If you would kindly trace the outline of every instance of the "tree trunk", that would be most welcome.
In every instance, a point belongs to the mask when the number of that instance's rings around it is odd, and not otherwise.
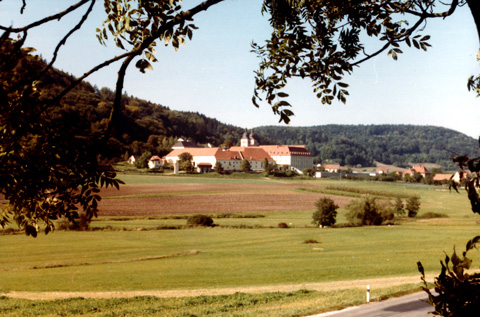
[[[476,25],[477,31],[477,33],[479,37],[479,44],[480,42],[480,1],[478,0],[467,0],[468,5],[470,9]]]

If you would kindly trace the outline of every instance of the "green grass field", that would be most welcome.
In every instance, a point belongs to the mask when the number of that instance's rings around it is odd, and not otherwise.
[[[262,214],[265,217],[213,219],[219,227],[209,228],[187,228],[176,230],[152,230],[160,226],[185,226],[186,219],[173,219],[163,216],[128,218],[99,217],[92,223],[92,227],[109,229],[83,232],[59,231],[33,239],[22,235],[1,235],[0,256],[0,292],[20,291],[37,292],[80,292],[103,291],[185,290],[267,286],[348,281],[358,290],[332,290],[326,293],[314,292],[270,295],[290,308],[284,311],[287,316],[315,312],[362,302],[365,285],[354,281],[367,279],[418,276],[416,261],[421,261],[428,273],[439,274],[440,268],[439,261],[444,259],[444,252],[451,254],[454,244],[458,251],[463,251],[466,241],[479,233],[479,216],[471,213],[465,193],[452,193],[440,187],[414,186],[403,184],[322,180],[301,182],[336,186],[354,187],[398,193],[419,195],[422,203],[420,213],[433,212],[446,214],[448,218],[405,220],[400,225],[375,227],[341,228],[316,228],[311,225],[312,210]],[[210,307],[218,315],[247,315],[265,310],[265,315],[278,315],[278,310],[268,309],[275,300],[265,300],[265,295],[243,295],[259,305],[233,303],[229,309],[225,308],[234,297],[225,295],[224,304],[216,297],[204,301],[212,301],[212,305],[197,310],[202,316]],[[233,180],[229,179],[122,175],[128,184],[166,182],[267,182],[262,179]],[[4,298],[0,314],[15,314],[15,309],[2,307],[25,307],[23,312],[28,315],[32,308],[29,301]],[[159,314],[158,305],[165,307],[165,315],[183,315],[188,311],[172,310],[166,306],[184,305],[175,300],[159,299],[152,314]],[[418,285],[378,289],[378,298],[406,290],[418,289]],[[321,306],[319,298],[338,297],[339,292],[353,294]],[[114,300],[95,299],[105,312]],[[470,255],[474,261],[474,269],[479,268],[480,253],[474,250]],[[345,211],[340,208],[337,223],[345,222]],[[48,302],[54,307],[63,307],[62,300]],[[281,221],[291,225],[288,229],[276,228]],[[154,299],[137,299],[143,307]],[[123,309],[115,314],[135,314]],[[303,243],[310,239],[319,241],[314,244]],[[58,314],[68,311],[58,308]]]

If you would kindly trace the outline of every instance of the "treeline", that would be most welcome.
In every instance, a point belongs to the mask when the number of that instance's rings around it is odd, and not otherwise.
[[[291,127],[271,126],[259,127],[255,129],[256,133],[271,138],[275,138],[287,144],[305,144],[314,157],[316,163],[325,162],[335,162],[343,165],[358,166],[374,166],[374,161],[404,167],[409,167],[411,163],[420,162],[436,163],[447,169],[455,169],[455,165],[451,162],[450,158],[456,156],[456,153],[473,157],[478,156],[478,141],[459,132],[440,127],[408,125],[323,125],[325,126],[301,127]]]

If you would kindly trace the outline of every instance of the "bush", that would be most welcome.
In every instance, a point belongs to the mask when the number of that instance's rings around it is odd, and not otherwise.
[[[317,211],[314,212],[312,216],[313,220],[312,223],[318,225],[322,227],[327,226],[333,226],[336,222],[337,211],[336,211],[339,207],[333,200],[329,198],[324,197],[315,202],[315,206],[317,207]]]
[[[347,218],[349,222],[353,225],[359,226],[368,225],[380,225],[386,222],[394,219],[394,214],[392,206],[389,202],[379,202],[375,197],[366,196],[361,199],[355,200],[350,201],[346,206],[347,212]]]
[[[407,199],[405,210],[406,209],[408,212],[408,217],[415,217],[417,214],[420,208],[420,198],[417,196],[413,196]]]
[[[210,227],[214,226],[213,221],[213,219],[209,216],[198,214],[199,215],[194,215],[189,217],[187,220],[187,225],[190,226],[201,226]]]
[[[81,213],[78,218],[71,222],[68,219],[64,218],[58,223],[57,228],[60,230],[87,231],[88,229],[89,231],[89,227],[91,220],[86,214],[82,213]]]
[[[405,211],[402,200],[400,197],[397,197],[394,204],[393,210],[395,214],[396,215],[400,217],[405,215]]]
[[[284,222],[282,222],[278,224],[278,228],[289,228],[288,224]]]

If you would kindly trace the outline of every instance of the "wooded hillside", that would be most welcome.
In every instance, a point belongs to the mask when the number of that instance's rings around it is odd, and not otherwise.
[[[363,166],[374,166],[374,161],[406,167],[411,163],[427,162],[439,164],[446,168],[456,168],[448,158],[456,156],[453,152],[463,155],[478,156],[478,141],[473,138],[459,132],[441,127],[406,125],[388,125],[330,125],[307,127],[285,127],[273,126],[259,127],[255,129],[257,134],[276,139],[289,144],[305,144],[315,157],[317,162],[331,160],[341,164],[354,166],[359,164]]]

